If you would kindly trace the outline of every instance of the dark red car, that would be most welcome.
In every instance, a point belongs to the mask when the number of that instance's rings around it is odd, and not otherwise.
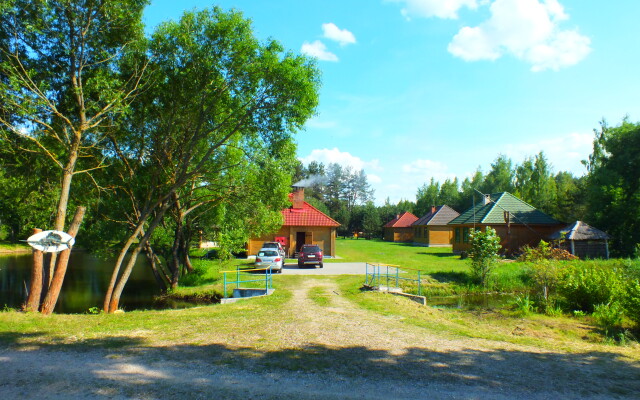
[[[321,249],[316,245],[306,244],[302,246],[298,255],[298,267],[300,268],[306,265],[319,265],[320,268],[323,268],[323,254]]]

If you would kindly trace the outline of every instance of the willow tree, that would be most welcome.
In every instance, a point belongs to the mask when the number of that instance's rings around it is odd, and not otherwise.
[[[149,61],[149,76],[154,84],[144,91],[133,106],[119,135],[112,135],[113,152],[120,158],[121,190],[126,193],[130,204],[131,231],[118,256],[104,303],[104,312],[114,312],[119,306],[120,297],[138,256],[148,247],[150,239],[170,209],[180,202],[180,207],[199,193],[205,195],[204,190],[191,191],[185,188],[209,188],[209,203],[227,204],[242,200],[240,185],[231,177],[258,170],[262,180],[253,182],[253,190],[261,190],[266,201],[275,196],[280,207],[286,201],[287,181],[277,167],[292,170],[294,164],[293,135],[313,113],[317,103],[318,73],[313,63],[307,58],[287,52],[275,41],[260,42],[254,37],[250,23],[239,12],[225,12],[215,9],[185,13],[179,20],[161,24],[150,38],[145,56]],[[247,216],[248,221],[261,215],[261,210],[257,209]],[[275,208],[269,215],[277,215]]]
[[[72,193],[72,178],[79,174],[87,174],[105,166],[102,149],[103,141],[120,114],[125,111],[137,89],[142,72],[138,70],[123,78],[118,68],[118,62],[125,52],[126,47],[142,37],[141,15],[147,0],[0,0],[0,125],[1,139],[16,145],[15,151],[38,152],[59,171],[60,182],[53,229],[63,230],[68,219],[67,210]],[[47,309],[42,311],[49,314],[56,302],[66,266],[59,262],[53,276]]]

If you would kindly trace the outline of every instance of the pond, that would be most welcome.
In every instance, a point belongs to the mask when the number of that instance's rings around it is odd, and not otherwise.
[[[86,252],[74,250],[71,255],[69,265],[59,299],[55,309],[55,313],[83,313],[93,306],[101,309],[115,260],[98,258]],[[0,255],[0,307],[18,308],[26,301],[27,291],[31,277],[32,255],[28,253],[17,255]],[[153,297],[160,293],[152,273],[144,257],[140,257],[125,287],[119,306],[125,310],[160,308],[165,308],[154,302]]]

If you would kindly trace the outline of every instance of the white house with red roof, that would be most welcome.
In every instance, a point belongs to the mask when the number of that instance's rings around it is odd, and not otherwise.
[[[325,256],[335,256],[336,231],[340,224],[305,201],[304,200],[304,188],[294,188],[294,192],[289,195],[292,202],[291,206],[282,210],[283,224],[278,232],[258,238],[251,238],[248,243],[248,255],[257,254],[264,241],[278,241],[284,246],[288,257],[293,257],[299,251],[303,244],[316,244],[322,249]]]

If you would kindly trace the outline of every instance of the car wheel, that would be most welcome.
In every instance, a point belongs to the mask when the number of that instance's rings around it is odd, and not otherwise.
[[[323,263],[320,263],[319,266],[321,268],[323,268]]]

